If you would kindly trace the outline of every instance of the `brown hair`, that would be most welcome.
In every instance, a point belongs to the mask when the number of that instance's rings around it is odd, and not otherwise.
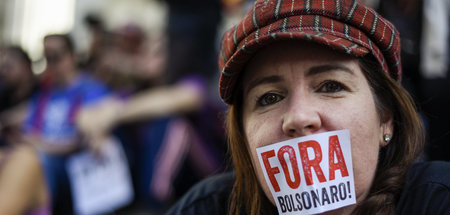
[[[369,194],[366,199],[358,204],[352,214],[394,214],[395,206],[401,192],[405,176],[408,168],[420,154],[424,144],[424,131],[422,123],[418,115],[412,99],[407,91],[397,82],[384,73],[380,65],[372,59],[361,59],[360,64],[373,93],[377,111],[381,120],[386,119],[387,114],[392,114],[394,127],[392,139],[388,145],[380,149],[379,160],[374,180]],[[234,100],[228,112],[227,124],[231,154],[236,174],[236,178],[230,199],[229,214],[238,214],[242,211],[246,214],[263,214],[271,211],[265,208],[270,208],[271,202],[267,199],[258,182],[252,162],[242,125],[242,87],[238,85]]]

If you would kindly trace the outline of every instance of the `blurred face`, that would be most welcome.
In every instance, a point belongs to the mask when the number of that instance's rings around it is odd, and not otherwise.
[[[1,81],[4,86],[2,87],[17,87],[21,84],[29,80],[31,73],[29,65],[24,62],[20,57],[10,52],[5,51],[5,52],[0,53],[0,77]]]
[[[44,51],[45,57],[47,61],[47,69],[51,72],[55,73],[56,77],[60,74],[74,68],[73,67],[73,60],[71,55],[62,39],[50,37],[45,39],[44,44]]]
[[[267,186],[257,157],[256,148],[298,137],[330,131],[345,129],[350,129],[353,163],[357,201],[363,200],[368,194],[376,170],[379,147],[384,144],[382,137],[385,133],[392,134],[391,119],[381,123],[370,87],[360,67],[357,58],[334,52],[329,49],[313,44],[298,42],[281,42],[270,46],[260,51],[247,65],[243,78],[243,126],[248,146],[258,179],[267,197],[274,203],[273,198]]]

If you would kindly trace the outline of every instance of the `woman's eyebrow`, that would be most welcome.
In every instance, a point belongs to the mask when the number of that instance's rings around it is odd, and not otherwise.
[[[307,71],[306,76],[311,76],[326,72],[335,71],[337,70],[346,72],[352,75],[355,75],[353,71],[348,67],[340,64],[327,64],[325,65],[321,65],[312,67]],[[284,79],[280,76],[276,75],[272,75],[272,76],[261,77],[251,81],[248,85],[248,86],[244,91],[246,95],[252,89],[259,85],[264,84],[282,82]]]
[[[249,93],[251,89],[255,88],[257,86],[262,84],[275,83],[283,81],[283,79],[281,76],[275,75],[271,75],[273,76],[269,76],[258,78],[256,79],[251,81],[248,85],[248,86],[245,91],[245,94],[247,94]]]
[[[348,67],[340,64],[328,64],[324,65],[321,65],[312,67],[307,71],[306,76],[310,76],[326,72],[340,70],[338,71],[343,71],[348,73],[352,75],[355,75],[353,71]]]

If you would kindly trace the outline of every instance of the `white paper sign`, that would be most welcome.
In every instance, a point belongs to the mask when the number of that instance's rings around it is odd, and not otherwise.
[[[89,152],[85,152],[72,156],[67,163],[67,168],[70,180],[73,196],[74,206],[76,213],[80,215],[103,214],[111,212],[130,203],[133,198],[133,191],[132,184],[126,157],[122,148],[116,139],[111,138],[102,148],[99,156],[95,156]]]
[[[357,203],[356,199],[351,152],[351,147],[349,130],[340,130],[297,138],[261,147],[256,149],[261,167],[263,171],[265,179],[276,203],[279,214],[314,214],[332,210]]]

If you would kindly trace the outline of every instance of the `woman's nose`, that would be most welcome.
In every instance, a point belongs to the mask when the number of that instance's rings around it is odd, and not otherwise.
[[[287,111],[284,113],[282,127],[283,132],[286,136],[293,137],[297,137],[304,136],[316,133],[320,129],[321,125],[321,119],[319,109],[313,104],[305,100],[298,100],[293,102],[291,101]]]

